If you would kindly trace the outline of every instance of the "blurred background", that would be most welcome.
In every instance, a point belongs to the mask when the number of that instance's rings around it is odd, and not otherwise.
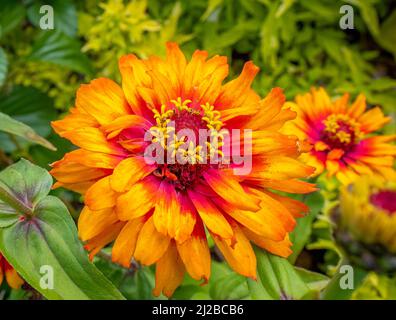
[[[230,79],[239,74],[245,61],[251,60],[262,69],[254,83],[254,87],[262,96],[277,85],[283,88],[288,99],[293,99],[296,94],[306,92],[313,86],[324,86],[333,97],[349,92],[353,98],[360,92],[365,93],[369,105],[379,105],[395,119],[396,108],[396,0],[244,0],[143,0],[127,1],[119,0],[89,1],[57,0],[33,1],[0,0],[0,111],[28,125],[54,145],[58,151],[52,151],[9,133],[0,133],[0,169],[22,157],[48,169],[50,163],[61,158],[72,146],[52,132],[49,121],[62,117],[74,103],[75,93],[79,85],[98,77],[109,77],[119,82],[118,57],[131,52],[143,58],[153,55],[164,55],[166,41],[177,41],[188,57],[197,49],[207,50],[211,54],[227,55],[231,66]],[[313,217],[304,222],[310,225],[303,230],[304,243],[290,259],[303,267],[326,274],[333,272],[339,256],[338,249],[326,234],[330,232],[325,221],[319,219],[313,222]],[[395,280],[371,274],[360,290],[355,291],[354,298],[396,298]],[[67,205],[72,215],[77,219],[81,206],[80,197],[60,189],[57,193]],[[50,5],[54,12],[54,30],[41,30],[40,20],[43,16],[39,9],[44,5]],[[340,19],[345,15],[339,11],[344,4],[353,8],[353,28],[344,30],[340,26]],[[131,298],[150,296],[150,289],[133,286],[127,294]],[[114,266],[102,266],[107,273],[122,278],[128,276]],[[396,132],[395,121],[384,129],[387,133]],[[323,205],[320,199],[314,199],[313,206],[319,210]],[[184,287],[183,295],[188,295],[188,282]],[[191,294],[206,297],[205,291]],[[228,272],[219,264],[222,276]],[[139,277],[153,277],[149,274],[140,273]],[[145,281],[135,277],[131,281]],[[234,295],[243,295],[241,290]],[[220,287],[221,282],[213,280]],[[104,259],[98,264],[106,264]]]

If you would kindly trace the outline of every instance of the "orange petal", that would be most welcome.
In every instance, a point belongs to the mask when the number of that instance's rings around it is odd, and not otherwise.
[[[115,241],[112,250],[112,262],[118,263],[127,268],[131,267],[130,266],[132,257],[135,251],[137,240],[139,233],[143,226],[145,221],[144,216],[136,219],[129,221],[122,229]]]
[[[149,176],[143,180],[134,184],[128,192],[118,197],[116,207],[117,216],[123,221],[135,219],[147,213],[151,209],[155,206],[157,191],[158,191],[159,183],[155,177]]]
[[[276,240],[280,240],[284,238],[286,231],[278,216],[271,211],[261,210],[261,209],[255,212],[244,210],[240,210],[227,203],[221,199],[214,199],[215,203],[220,207],[230,216],[241,224],[255,232],[267,238]]]
[[[354,102],[349,108],[347,114],[351,116],[353,118],[357,118],[361,116],[364,112],[366,108],[366,98],[363,94],[359,94],[359,95]]]
[[[107,229],[109,225],[115,224],[118,220],[113,208],[106,208],[101,210],[95,211],[89,210],[88,206],[84,206],[83,210],[82,210],[78,220],[78,233],[80,238],[84,241],[93,238],[103,232]]]
[[[162,181],[158,191],[157,200],[153,217],[155,226],[158,231],[174,239],[180,227],[179,225],[181,216],[181,205],[179,202],[179,198],[174,186],[165,181]]]
[[[175,244],[172,242],[165,253],[157,263],[156,268],[156,278],[155,287],[153,290],[153,296],[159,296],[162,291],[167,297],[170,297],[178,286],[182,283],[184,277],[185,269],[182,261],[177,251]]]
[[[134,55],[130,54],[120,58],[119,63],[119,67],[122,78],[122,88],[125,94],[126,98],[134,113],[137,115],[145,117],[152,116],[152,112],[147,107],[145,102],[138,93],[138,88],[141,87],[151,86],[151,81],[150,77],[147,73],[147,68],[143,61],[142,61]]]
[[[189,190],[188,194],[199,214],[207,228],[216,234],[223,238],[231,239],[233,236],[233,231],[227,220],[225,218],[222,213],[211,200],[206,197],[194,192]]]
[[[110,178],[110,184],[113,189],[118,192],[124,192],[130,189],[133,184],[142,179],[148,175],[157,168],[155,165],[150,165],[146,163],[143,157],[130,157],[120,162],[113,172]]]
[[[20,277],[15,269],[11,267],[12,268],[7,268],[5,271],[5,277],[10,287],[14,289],[19,289],[22,285],[24,282],[24,280]],[[1,285],[1,281],[0,283]]]
[[[221,109],[239,107],[246,99],[251,89],[250,87],[255,77],[259,70],[259,68],[254,65],[252,61],[245,62],[245,64],[241,73],[239,77],[229,82],[223,86],[222,91],[216,101],[215,105],[219,106]],[[259,99],[257,95],[257,103]]]
[[[200,103],[205,104],[205,103],[214,104],[216,98],[219,94],[222,88],[222,81],[226,78],[228,74],[228,70],[227,57],[223,56],[214,56],[205,62],[201,70],[199,70],[200,78],[196,83],[198,90],[192,94],[192,99],[197,99]]]
[[[71,132],[76,129],[87,127],[98,127],[99,124],[94,118],[87,114],[81,113],[71,113],[64,118],[60,120],[54,121],[51,122],[51,125],[55,132],[64,138],[64,133]]]
[[[257,130],[252,132],[252,154],[278,155],[281,155],[295,157],[300,154],[298,142],[299,144],[298,137],[289,135],[289,136],[281,134],[277,132],[266,131],[262,130]]]
[[[327,155],[327,159],[332,160],[337,160],[341,159],[342,155],[343,156],[345,152],[341,149],[332,149]]]
[[[265,238],[254,233],[250,230],[242,227],[243,232],[250,241],[254,242],[258,246],[268,251],[273,254],[286,258],[292,253],[291,248],[292,244],[289,239],[288,233],[283,240],[279,241],[275,241]]]
[[[85,193],[87,189],[93,185],[98,179],[108,175],[108,170],[100,168],[94,168],[88,167],[78,163],[69,161],[65,159],[63,159],[52,164],[53,168],[50,172],[58,181],[58,182],[54,184],[53,188],[62,187],[81,193]]]
[[[118,117],[129,113],[130,109],[122,90],[114,81],[104,78],[100,78],[92,81],[88,84],[81,85],[77,92],[76,103],[76,108],[82,110],[91,115],[102,125],[107,124]]]
[[[381,128],[387,123],[391,121],[391,117],[385,117],[382,111],[379,107],[375,107],[375,108],[369,110],[359,117],[358,121],[361,123],[361,128],[360,126],[361,131],[368,133],[377,130]]]
[[[210,169],[203,174],[203,176],[211,188],[221,197],[234,206],[241,209],[255,211],[259,210],[258,200],[245,192],[237,180],[230,174],[228,174],[224,171]]]
[[[152,125],[149,121],[142,117],[137,115],[126,115],[118,118],[103,127],[103,128],[107,134],[107,139],[111,139],[119,135],[122,130],[132,128],[138,128],[144,130],[149,130]]]
[[[279,114],[286,99],[281,88],[273,88],[267,96],[263,99],[259,101],[259,110],[255,116],[251,118],[251,119],[245,126],[246,128],[254,130],[263,130],[273,121],[274,117]]]
[[[175,239],[177,243],[181,243],[187,240],[193,232],[196,221],[197,213],[195,208],[187,196],[179,194],[179,199],[181,207],[180,214],[177,224]]]
[[[182,243],[177,243],[177,248],[179,253],[188,272],[193,279],[198,280],[204,279],[205,283],[209,280],[211,269],[211,261],[210,252],[207,241],[202,221],[197,221],[193,232],[191,236],[187,240]]]
[[[104,247],[108,244],[115,240],[120,231],[123,227],[125,224],[125,222],[118,222],[116,223],[108,226],[107,229],[93,238],[89,239],[85,245],[85,249],[88,250],[90,260],[92,260],[97,253]]]
[[[150,265],[158,261],[164,254],[168,248],[170,242],[170,238],[157,231],[154,224],[152,215],[146,222],[140,232],[138,238],[134,255],[135,259],[144,265]]]
[[[291,214],[296,218],[304,216],[304,214],[309,212],[309,207],[303,203],[299,201],[293,199],[289,197],[279,195],[275,193],[267,191],[262,191],[279,202],[285,207],[286,207]]]
[[[303,181],[302,181],[295,179],[292,179],[288,180],[278,181],[274,180],[270,181],[271,180],[263,181],[262,181],[257,184],[263,187],[268,188],[269,188],[280,191],[291,193],[304,194],[313,192],[318,190],[314,184]]]
[[[110,186],[110,175],[98,181],[87,190],[84,200],[86,205],[92,210],[99,210],[115,206],[118,195]]]
[[[296,222],[292,215],[283,204],[279,202],[267,194],[259,190],[250,187],[249,191],[250,191],[260,198],[261,202],[260,203],[260,208],[267,214],[273,214],[275,219],[282,223],[286,231],[290,232],[294,229]],[[279,240],[278,238],[273,240]],[[284,236],[283,234],[282,240]]]
[[[295,178],[300,178],[307,177],[313,174],[316,168],[303,164],[302,162],[292,158],[283,156],[275,156],[269,157],[258,157],[254,158],[253,167],[252,171],[249,176],[249,178],[259,179],[266,180],[287,180]]]
[[[256,257],[252,247],[249,241],[235,222],[232,226],[235,236],[235,242],[233,245],[230,240],[224,239],[216,235],[212,234],[214,241],[228,263],[234,271],[242,275],[256,279]]]
[[[106,136],[104,134],[99,128],[81,128],[71,131],[64,133],[63,136],[69,140],[75,145],[92,152],[99,152],[108,154],[125,156],[126,154],[125,150],[119,146],[107,140]]]
[[[93,152],[82,149],[79,149],[66,153],[63,159],[66,161],[75,162],[83,165],[88,167],[101,168],[112,169],[116,167],[119,162],[123,159],[122,157],[103,153]]]

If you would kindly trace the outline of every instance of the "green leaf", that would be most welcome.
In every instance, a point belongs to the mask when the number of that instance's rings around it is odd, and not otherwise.
[[[301,279],[305,282],[309,289],[316,292],[320,291],[327,285],[330,280],[328,277],[322,274],[304,269],[303,268],[295,267],[296,272],[297,272]]]
[[[0,131],[6,132],[23,138],[29,141],[43,146],[51,150],[56,150],[56,148],[48,141],[42,137],[37,134],[33,129],[23,123],[13,119],[9,116],[5,114],[0,112],[0,122],[1,124]]]
[[[33,129],[37,134],[43,137],[47,137],[51,133],[50,121],[56,118],[56,112],[53,106],[53,101],[45,94],[35,88],[29,87],[16,86],[10,94],[0,94],[0,111],[10,116],[15,120],[22,122]],[[15,145],[11,144],[5,134],[0,133],[0,148],[8,152],[11,152],[15,150]],[[26,144],[25,140],[20,139],[21,145]]]
[[[43,1],[36,1],[28,8],[27,13],[29,19],[31,23],[37,27],[39,27],[40,23],[40,20],[44,14],[40,14],[40,7],[43,5],[49,5],[53,7],[54,15],[54,28],[58,30],[71,37],[75,37],[77,33],[77,13],[75,5],[72,1],[68,0],[47,0]]]
[[[249,295],[248,287],[246,282],[246,278],[234,272],[223,263],[219,263],[214,261],[212,264],[212,275],[210,281],[210,287],[209,292],[212,299],[216,300],[237,299],[237,300],[245,298]]]
[[[346,0],[346,2],[359,7],[362,17],[365,23],[371,34],[375,37],[379,36],[379,24],[377,12],[375,8],[370,2],[371,1],[363,0]]]
[[[22,21],[25,16],[25,9],[22,4],[17,1],[0,0],[0,23],[1,35],[3,36],[18,26]]]
[[[324,200],[322,196],[318,191],[307,196],[304,202],[310,209],[310,212],[304,217],[297,219],[297,223],[296,227],[291,234],[291,241],[293,244],[292,249],[293,253],[289,257],[288,259],[290,263],[294,264],[294,263],[308,241],[311,235],[312,229],[312,223],[320,210],[323,206]]]
[[[353,280],[353,284],[352,289],[346,288],[341,288],[341,282],[343,277],[347,277],[349,276],[346,272],[341,274],[341,268],[345,265],[349,265],[347,261],[343,261],[340,265],[336,273],[328,284],[325,288],[322,293],[322,299],[329,300],[349,300],[353,293],[361,284],[364,280],[368,274],[368,272],[356,266],[353,266],[353,274],[350,275]]]
[[[389,51],[393,53],[394,57],[395,60],[396,58],[396,32],[394,31],[396,28],[396,10],[393,10],[391,14],[389,16],[382,24],[380,28],[380,37],[377,37],[377,40],[382,47]]]
[[[257,269],[258,273],[257,286],[252,283],[253,280],[249,280],[249,288],[255,289],[252,293],[252,298],[256,299],[260,298],[269,297],[273,299],[300,299],[309,292],[309,288],[304,282],[293,267],[288,261],[288,260],[271,254],[256,247],[255,249],[257,260]]]
[[[135,270],[132,276],[126,277],[120,287],[120,290],[124,295],[127,299],[134,300],[150,300],[156,298],[151,294],[155,284],[155,274],[150,267],[140,267],[139,269]]]
[[[78,40],[72,38],[57,30],[53,31],[46,31],[42,32],[33,45],[32,51],[28,57],[28,59],[49,62],[63,66],[75,71],[85,74],[91,74],[92,72],[90,61],[80,50],[81,46]]]
[[[14,217],[14,222],[0,228],[0,251],[26,281],[48,299],[123,299],[123,297],[110,281],[109,282],[90,261],[78,238],[76,227],[66,207],[58,198],[48,195],[53,180],[47,171],[23,159],[8,167],[0,173],[0,190],[1,208],[6,209],[4,213],[10,217]],[[52,268],[53,274],[53,288],[45,288],[39,284],[43,276],[42,266]],[[1,221],[5,221],[2,216]]]
[[[0,87],[3,85],[6,78],[8,67],[8,62],[7,57],[3,49],[0,46]]]

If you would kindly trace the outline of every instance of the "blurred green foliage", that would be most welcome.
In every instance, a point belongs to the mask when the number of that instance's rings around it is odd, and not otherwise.
[[[370,105],[379,105],[395,119],[396,109],[396,5],[392,0],[148,0],[89,0],[85,1],[69,0],[0,0],[0,111],[26,124],[57,147],[57,152],[50,151],[9,133],[0,133],[0,168],[4,167],[23,156],[44,167],[61,157],[73,147],[69,143],[53,134],[50,127],[50,121],[62,116],[73,104],[76,91],[80,84],[105,75],[119,82],[118,57],[131,52],[143,58],[153,55],[165,55],[165,41],[177,41],[184,51],[189,57],[196,49],[208,50],[211,55],[219,54],[228,56],[230,67],[230,79],[238,74],[246,61],[251,60],[262,69],[252,86],[263,96],[273,87],[278,86],[283,88],[288,99],[293,99],[296,94],[305,92],[313,86],[325,86],[334,97],[348,91],[354,97],[361,92],[365,94]],[[331,236],[331,226],[325,214],[319,212],[324,200],[319,195],[306,200],[314,210],[314,215],[304,218],[293,235],[296,253],[288,261],[332,275],[337,267],[340,253]],[[249,285],[222,264],[216,262],[213,267],[214,280],[210,286],[199,287],[187,281],[174,293],[177,298],[247,298]],[[153,272],[149,269],[139,270],[128,277],[128,272],[101,259],[97,263],[104,273],[119,285],[124,295],[129,298],[150,298],[147,286],[141,286],[142,280],[153,284]],[[354,299],[395,297],[395,284],[393,279],[369,275],[362,288],[355,292]],[[40,7],[44,4],[52,5],[55,15],[55,30],[40,30]],[[342,30],[339,25],[342,5],[351,5],[354,11],[354,29]],[[292,272],[303,278],[311,291],[328,280],[322,275]],[[64,190],[56,193],[66,202],[73,216],[78,216],[79,199]],[[324,253],[320,258],[303,258],[307,248]],[[395,121],[384,130],[395,133]],[[231,284],[232,289],[226,293],[220,289]]]

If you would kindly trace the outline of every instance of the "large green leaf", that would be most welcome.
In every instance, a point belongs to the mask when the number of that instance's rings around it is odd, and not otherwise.
[[[3,49],[0,46],[0,87],[3,85],[6,78],[8,67],[8,62],[7,57]]]
[[[89,59],[80,50],[80,44],[78,40],[72,38],[57,30],[52,31],[43,31],[33,45],[32,51],[27,59],[50,62],[63,66],[75,71],[86,74],[91,74],[92,71]]]
[[[249,296],[249,292],[246,281],[246,278],[232,271],[225,263],[221,263],[214,261],[212,263],[212,270],[211,275],[209,292],[212,299],[216,300],[235,299],[241,299],[245,298]]]
[[[77,236],[77,231],[74,223],[66,207],[58,198],[48,195],[52,184],[52,179],[47,171],[22,159],[17,163],[8,167],[0,173],[0,249],[2,253],[28,283],[49,299],[123,299],[123,297],[111,282],[107,280],[89,260]],[[43,276],[42,266],[53,269],[53,288],[46,288],[39,284]]]
[[[1,124],[0,131],[6,132],[23,138],[33,143],[39,144],[51,150],[56,150],[56,148],[48,141],[37,134],[33,129],[21,122],[13,119],[9,116],[5,114],[0,112],[0,122]]]
[[[294,268],[288,261],[288,260],[271,254],[256,247],[255,251],[257,259],[257,281],[248,279],[249,288],[253,299],[300,299],[307,294],[311,290],[304,282]]]

